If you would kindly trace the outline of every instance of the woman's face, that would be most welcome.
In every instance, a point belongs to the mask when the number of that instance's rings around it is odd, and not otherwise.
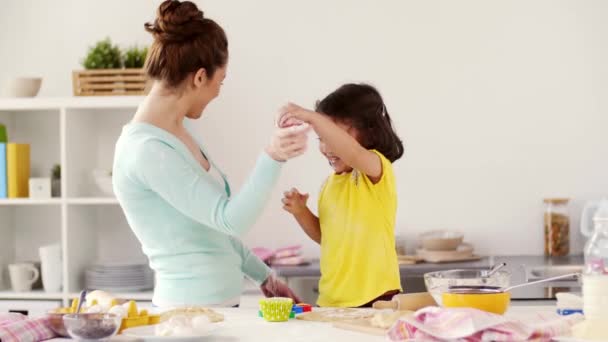
[[[193,103],[187,117],[192,119],[196,119],[200,118],[206,106],[219,95],[221,87],[226,76],[227,68],[227,64],[222,67],[218,68],[211,77],[207,77],[205,70],[201,69],[194,75],[193,84],[189,97],[191,98]]]

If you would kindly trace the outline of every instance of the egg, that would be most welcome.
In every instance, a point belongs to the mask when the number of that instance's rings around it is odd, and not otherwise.
[[[127,313],[128,313],[127,309],[120,305],[115,305],[108,310],[108,313],[114,314],[118,316],[119,317],[123,318],[127,317]]]

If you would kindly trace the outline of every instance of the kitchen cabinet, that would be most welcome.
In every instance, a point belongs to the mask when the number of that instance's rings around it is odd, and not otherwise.
[[[84,287],[84,274],[87,267],[94,262],[147,262],[135,237],[130,230],[116,199],[112,193],[99,188],[93,175],[95,169],[111,170],[115,143],[124,125],[129,121],[143,97],[133,96],[106,96],[102,97],[31,98],[0,99],[0,122],[7,127],[9,141],[30,143],[30,161],[31,177],[50,177],[53,166],[58,163],[61,169],[61,196],[45,199],[18,198],[0,199],[0,305],[9,305],[13,300],[32,301],[32,305],[42,305],[40,300],[66,304]],[[10,263],[39,261],[38,249],[43,245],[59,243],[62,247],[62,265],[63,289],[57,293],[48,293],[41,290],[19,293],[11,291],[7,267]],[[151,300],[151,292],[120,294],[126,297],[141,300]]]

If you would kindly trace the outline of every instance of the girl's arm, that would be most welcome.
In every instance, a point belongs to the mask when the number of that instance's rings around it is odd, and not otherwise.
[[[321,242],[321,231],[318,217],[311,212],[306,203],[309,196],[308,194],[301,194],[297,189],[293,188],[291,190],[284,193],[284,198],[282,199],[283,205],[283,209],[292,214],[305,233],[314,241],[320,244]]]
[[[310,124],[323,142],[341,159],[349,166],[364,173],[375,183],[380,180],[383,172],[381,162],[379,156],[360,145],[358,141],[346,131],[341,128],[326,116],[316,112],[308,110],[293,104],[289,104],[282,109],[282,113]]]
[[[319,244],[321,243],[321,233],[319,221],[318,217],[311,212],[307,207],[305,210],[298,214],[294,214],[294,216],[297,221],[302,228],[305,233],[314,241]]]

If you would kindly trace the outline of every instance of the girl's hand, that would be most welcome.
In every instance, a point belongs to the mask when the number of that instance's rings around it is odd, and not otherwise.
[[[283,209],[294,215],[298,215],[307,209],[307,201],[309,197],[309,194],[301,194],[297,189],[293,188],[289,191],[284,192],[284,196],[282,200],[283,205]]]
[[[279,127],[288,127],[292,125],[297,125],[301,123],[310,123],[312,119],[317,113],[304,108],[292,103],[288,103],[280,109],[278,123]]]
[[[276,278],[272,273],[260,287],[266,297],[283,297],[292,298],[294,301],[294,303],[302,303],[301,299],[284,283]]]
[[[310,127],[306,124],[304,125],[294,126],[286,128],[280,128],[275,131],[272,137],[269,145],[266,149],[266,151],[270,157],[277,161],[281,161],[282,162],[298,156],[302,154],[306,151],[308,139],[307,135],[310,129]]]

